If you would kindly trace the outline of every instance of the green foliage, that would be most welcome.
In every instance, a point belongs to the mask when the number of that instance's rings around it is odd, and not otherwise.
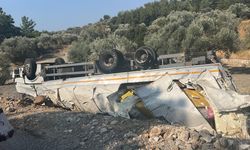
[[[223,49],[232,51],[238,48],[239,44],[238,36],[236,30],[239,22],[235,15],[227,11],[223,11],[215,10],[210,12],[204,13],[198,13],[183,11],[178,11],[172,12],[166,17],[161,17],[155,20],[152,25],[148,27],[147,35],[145,37],[145,44],[154,48],[157,49],[159,54],[176,53],[185,51],[186,52],[193,56],[197,56],[204,55],[207,50],[216,49]]]
[[[50,34],[43,33],[38,37],[34,38],[20,37],[16,37],[5,39],[2,43],[0,49],[3,52],[7,54],[11,61],[11,62],[16,63],[22,62],[27,58],[34,58],[44,54],[54,51],[52,50],[63,48],[64,45],[68,45],[72,43],[72,41],[73,41],[77,40],[78,36],[73,34],[63,33],[58,33],[50,35]]]
[[[62,40],[60,35],[55,34],[53,35],[45,34],[41,34],[42,35],[37,38],[37,47],[40,49],[47,51],[53,51],[51,50],[62,48],[63,44]]]
[[[40,32],[34,30],[35,22],[27,17],[22,17],[22,23],[20,28],[14,26],[14,21],[10,15],[7,15],[0,7],[0,43],[4,40],[0,50],[6,53],[13,63],[21,61],[25,58],[39,56],[51,52],[56,49],[60,49],[67,45],[72,44],[69,53],[69,60],[77,62],[89,60],[94,60],[100,52],[102,50],[115,48],[125,52],[132,52],[139,47],[145,45],[155,48],[159,54],[163,54],[183,52],[187,52],[193,55],[202,55],[206,51],[212,49],[223,49],[233,51],[240,47],[249,48],[249,38],[239,41],[236,29],[240,19],[246,19],[250,18],[250,3],[246,0],[161,0],[145,4],[144,6],[133,10],[120,12],[117,16],[111,18],[110,16],[104,15],[99,22],[82,27],[70,28],[64,31],[52,32],[44,31]],[[21,35],[25,37],[14,37]]]
[[[129,41],[126,37],[122,37],[117,35],[112,34],[105,38],[98,38],[96,39],[92,42],[88,42],[84,41],[86,40],[80,39],[76,42],[74,42],[70,48],[69,53],[69,60],[74,62],[91,61],[96,60],[98,56],[98,55],[102,50],[106,50],[117,49],[125,53],[128,52],[132,52],[136,49],[137,45],[133,42]]]
[[[39,32],[37,31],[35,31],[34,26],[35,28],[36,24],[33,20],[28,18],[29,17],[24,16],[21,18],[22,22],[20,26],[21,30],[21,34],[24,36],[29,37],[34,37],[39,36]]]
[[[73,43],[70,48],[68,55],[69,60],[73,62],[83,62],[88,60],[90,53],[89,43],[87,43],[83,40],[78,40],[80,41],[74,42]]]
[[[20,29],[14,26],[14,21],[12,17],[10,16],[12,15],[7,15],[2,9],[0,6],[0,43],[5,39],[3,38],[7,38],[18,35],[20,34],[19,30]]]
[[[182,45],[184,50],[188,52],[193,56],[197,56],[204,55],[204,52],[208,50],[217,49],[221,49],[230,50],[232,51],[238,48],[239,43],[238,36],[236,32],[236,29],[238,25],[238,20],[232,13],[224,11],[214,10],[216,11],[207,12],[209,13],[200,14],[196,17],[187,29],[187,32],[185,40],[183,40]]]
[[[146,34],[147,28],[145,24],[143,23],[136,25],[124,24],[120,24],[119,26],[114,32],[115,35],[124,36],[131,41],[134,41],[139,46],[143,46],[144,44],[144,38]]]
[[[158,18],[163,16],[167,17],[171,12],[172,11],[185,11],[204,12],[208,12],[215,9],[224,10],[228,9],[230,6],[239,3],[245,4],[249,7],[250,5],[249,0],[159,0],[161,1],[157,1],[150,3],[145,4],[144,7],[141,7],[134,10],[129,11],[125,11],[118,13],[117,17],[115,17],[111,18],[111,21],[114,26],[119,26],[119,24],[127,24],[134,25],[142,23],[145,23],[146,26],[149,26],[152,22]]]
[[[111,17],[108,15],[104,15],[103,18],[103,20],[109,20]]]
[[[250,49],[250,26],[248,26],[245,31],[245,35],[241,40],[241,47],[243,50],[248,49]]]
[[[23,61],[27,58],[32,58],[37,56],[36,46],[36,42],[34,39],[30,39],[26,37],[14,37],[12,38],[6,39],[2,42],[1,47],[2,52],[6,53],[6,54],[11,61],[14,62],[25,62]]]
[[[239,41],[237,33],[233,30],[228,29],[230,28],[224,27],[214,36],[216,37],[215,40],[217,47],[217,48],[225,50],[229,50],[234,51],[238,49],[239,45]]]
[[[63,33],[60,35],[62,40],[63,45],[68,45],[72,43],[73,41],[77,41],[78,37],[78,35],[76,34]]]
[[[0,85],[3,85],[4,84],[6,80],[10,78],[10,73],[9,69],[10,65],[10,61],[6,55],[2,53],[0,53]]]
[[[155,20],[149,28],[148,33],[145,38],[145,44],[152,47],[157,50],[159,54],[175,53],[183,51],[182,50],[181,44],[182,40],[185,38],[186,29],[195,17],[196,14],[191,12],[183,11],[182,12],[176,11],[178,12],[173,12],[168,15],[167,17],[163,17],[156,20]]]
[[[243,18],[250,18],[250,8],[246,5],[240,3],[236,3],[238,4],[231,5],[228,10],[229,11],[233,13],[238,17]]]
[[[66,34],[70,34],[77,35],[78,36],[83,29],[84,28],[79,27],[75,27],[73,28],[69,28],[65,31],[63,32]]]
[[[64,45],[68,45],[72,43],[72,42],[77,40],[78,38],[78,36],[74,34],[62,33],[56,33],[51,35],[49,34],[43,33],[38,37],[36,38],[37,44],[37,48],[40,49],[41,54],[42,53],[50,52],[56,49],[60,49],[63,48]]]
[[[80,35],[81,39],[86,41],[87,42],[91,42],[95,40],[97,38],[102,38],[106,37],[111,33],[111,29],[109,25],[105,22],[99,22],[101,23],[92,24],[94,25],[89,25],[82,30]]]

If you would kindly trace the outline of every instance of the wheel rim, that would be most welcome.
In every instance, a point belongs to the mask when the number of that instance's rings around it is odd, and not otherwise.
[[[111,55],[106,55],[106,56],[104,60],[104,64],[107,66],[112,66],[114,63],[114,57]]]
[[[149,55],[147,51],[143,49],[139,50],[138,50],[135,55],[135,61],[140,64],[143,64],[147,62],[149,57]]]

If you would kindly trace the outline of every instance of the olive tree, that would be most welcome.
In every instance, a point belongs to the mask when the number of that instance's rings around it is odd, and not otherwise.
[[[83,40],[80,40],[76,42],[73,42],[69,49],[68,56],[69,60],[73,62],[83,62],[88,60],[90,53],[89,43],[88,43]]]
[[[193,56],[197,56],[204,55],[207,50],[217,49],[228,50],[232,51],[238,48],[239,43],[238,36],[236,30],[237,27],[239,22],[235,15],[227,11],[223,11],[216,10],[206,13],[200,13],[192,22],[188,27],[187,30],[185,38],[182,42],[182,48],[191,55]]]
[[[230,6],[228,9],[229,12],[234,13],[237,17],[244,18],[250,18],[250,8],[246,5],[241,3],[237,3],[235,4]]]
[[[81,31],[80,36],[81,39],[87,42],[92,42],[96,39],[99,38],[104,38],[108,36],[111,32],[111,29],[109,25],[105,22],[98,22],[100,23],[92,24],[87,26]]]
[[[62,36],[58,34],[48,35],[50,34],[42,33],[41,36],[40,36],[36,38],[37,42],[37,47],[41,50],[46,51],[50,51],[56,49],[62,48],[63,44]]]
[[[175,11],[177,12],[172,12],[166,17],[162,17],[154,21],[151,26],[148,27],[148,31],[147,34],[144,39],[145,45],[150,46],[157,50],[159,54],[176,53],[181,52],[182,50],[181,44],[183,40],[184,38],[185,40],[186,29],[196,16],[196,13],[184,11]]]
[[[37,52],[36,41],[33,39],[28,38],[24,37],[16,37],[12,38],[6,39],[2,42],[1,47],[2,52],[3,52],[10,58],[11,62],[15,63],[22,62],[27,58],[32,58],[37,56]]]

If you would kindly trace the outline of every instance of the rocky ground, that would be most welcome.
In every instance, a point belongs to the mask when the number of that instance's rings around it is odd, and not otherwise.
[[[118,118],[106,115],[100,114],[95,115],[81,112],[74,112],[55,107],[48,103],[41,105],[34,104],[32,99],[21,95],[15,92],[14,84],[0,87],[0,105],[5,111],[11,123],[14,127],[16,132],[13,138],[7,141],[0,143],[0,150],[49,150],[47,149],[56,150],[100,149],[172,149],[186,149],[190,150],[194,149],[248,149],[247,141],[243,141],[238,139],[233,139],[225,138],[218,134],[209,132],[205,130],[199,132],[194,129],[167,124],[167,122],[155,119],[153,120],[141,120]],[[246,94],[250,94],[250,74],[246,73],[241,74],[235,73],[233,77],[241,93]]]

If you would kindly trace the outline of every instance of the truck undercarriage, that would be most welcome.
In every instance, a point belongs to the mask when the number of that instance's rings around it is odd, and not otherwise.
[[[34,73],[35,78],[31,79],[22,73],[25,68],[21,69],[19,75],[15,78],[16,88],[19,93],[24,93],[35,97],[42,96],[50,98],[54,104],[70,109],[94,113],[107,113],[114,116],[121,116],[127,118],[149,118],[154,117],[159,118],[163,118],[171,124],[177,124],[187,126],[191,128],[202,129],[215,130],[222,133],[226,136],[248,138],[248,115],[246,111],[250,104],[250,95],[241,95],[236,92],[236,88],[229,73],[218,63],[210,64],[188,66],[172,67],[165,68],[160,65],[154,69],[155,62],[152,62],[150,70],[136,69],[127,71],[105,74],[101,74],[95,67],[95,63],[87,63],[50,65],[43,63],[37,63],[36,70]],[[113,65],[110,57],[108,63]],[[140,51],[141,56],[145,54]],[[143,59],[144,57],[136,57]]]

